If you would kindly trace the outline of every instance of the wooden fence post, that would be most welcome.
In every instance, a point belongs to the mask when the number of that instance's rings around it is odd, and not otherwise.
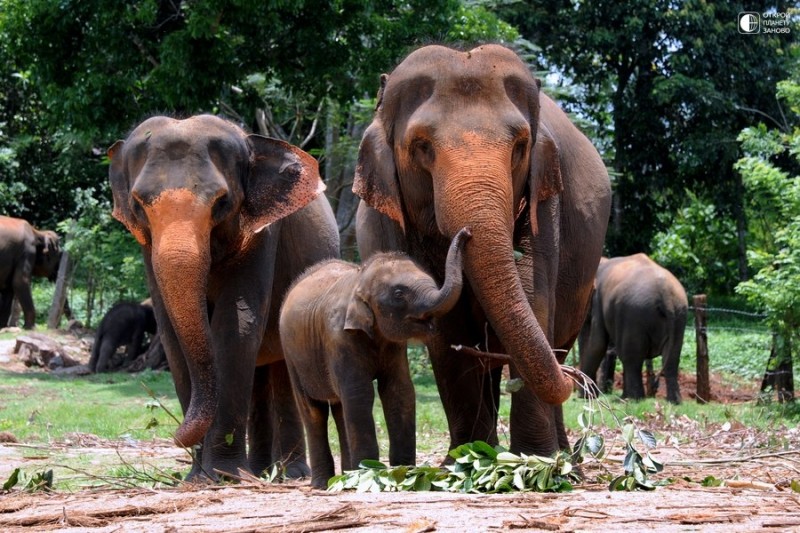
[[[696,354],[696,398],[699,403],[708,403],[711,398],[709,375],[709,369],[706,314],[707,298],[705,294],[702,294],[693,296],[693,303],[695,314]]]
[[[67,280],[69,276],[70,263],[69,260],[69,255],[67,251],[63,251],[60,261],[53,301],[49,312],[47,325],[48,329],[55,329],[58,327],[66,301]]]

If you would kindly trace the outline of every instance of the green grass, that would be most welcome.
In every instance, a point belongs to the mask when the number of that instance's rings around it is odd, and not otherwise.
[[[153,401],[143,387],[142,382],[176,415],[181,415],[171,377],[168,372],[145,372],[137,375],[125,374],[107,374],[84,377],[63,377],[43,372],[31,373],[16,373],[3,371],[0,375],[0,431],[9,431],[21,442],[44,443],[63,440],[68,433],[88,433],[112,440],[127,437],[139,440],[170,436],[177,425],[163,409],[152,406]]]

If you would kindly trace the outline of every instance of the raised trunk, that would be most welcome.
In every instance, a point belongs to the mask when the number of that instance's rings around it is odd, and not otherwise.
[[[450,311],[456,304],[460,296],[463,283],[462,268],[463,270],[463,252],[466,241],[471,237],[471,233],[468,228],[462,228],[453,239],[449,248],[446,263],[445,279],[443,285],[435,295],[432,300],[428,312],[434,316],[440,316]]]
[[[514,260],[512,232],[513,224],[511,181],[507,169],[501,162],[478,164],[468,158],[460,158],[471,162],[469,173],[450,174],[443,180],[434,179],[434,183],[445,183],[444,187],[433,194],[441,199],[437,204],[437,220],[445,233],[452,235],[457,228],[470,227],[472,234],[470,246],[466,249],[464,269],[475,293],[490,323],[524,379],[540,399],[551,404],[561,404],[569,398],[573,389],[573,383],[563,372],[536,318],[524,292]]]
[[[190,400],[184,414],[184,419],[175,435],[175,441],[179,446],[189,447],[201,442],[213,420],[217,406],[216,374],[213,362],[209,321],[207,306],[207,282],[210,265],[210,228],[202,215],[198,217],[199,205],[180,203],[162,209],[154,208],[148,211],[153,239],[152,244],[152,264],[157,283],[168,315],[177,337],[186,361],[191,383]]]

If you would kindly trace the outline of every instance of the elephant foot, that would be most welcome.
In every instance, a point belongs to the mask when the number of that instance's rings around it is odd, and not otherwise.
[[[290,479],[297,479],[309,477],[311,474],[311,470],[304,459],[295,459],[285,464],[285,476]],[[325,487],[327,487],[327,478],[325,481]]]

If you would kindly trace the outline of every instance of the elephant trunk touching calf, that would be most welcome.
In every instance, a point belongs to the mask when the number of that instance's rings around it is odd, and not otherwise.
[[[440,323],[440,332],[428,341],[433,368],[450,429],[451,448],[478,438],[495,443],[500,369],[486,370],[476,359],[463,356],[451,346],[480,346],[482,351],[509,354],[512,375],[523,378],[527,386],[511,398],[511,446],[514,451],[547,455],[568,446],[560,406],[569,396],[573,386],[559,366],[580,331],[602,247],[610,209],[610,185],[605,165],[593,145],[540,89],[540,85],[517,55],[499,45],[484,45],[465,52],[438,46],[426,46],[411,53],[388,75],[382,76],[375,115],[362,140],[353,191],[363,199],[357,216],[357,237],[362,258],[387,250],[403,250],[442,280],[442,260],[447,243],[461,227],[470,227],[475,236],[465,252],[464,268],[468,286],[458,304]]]

